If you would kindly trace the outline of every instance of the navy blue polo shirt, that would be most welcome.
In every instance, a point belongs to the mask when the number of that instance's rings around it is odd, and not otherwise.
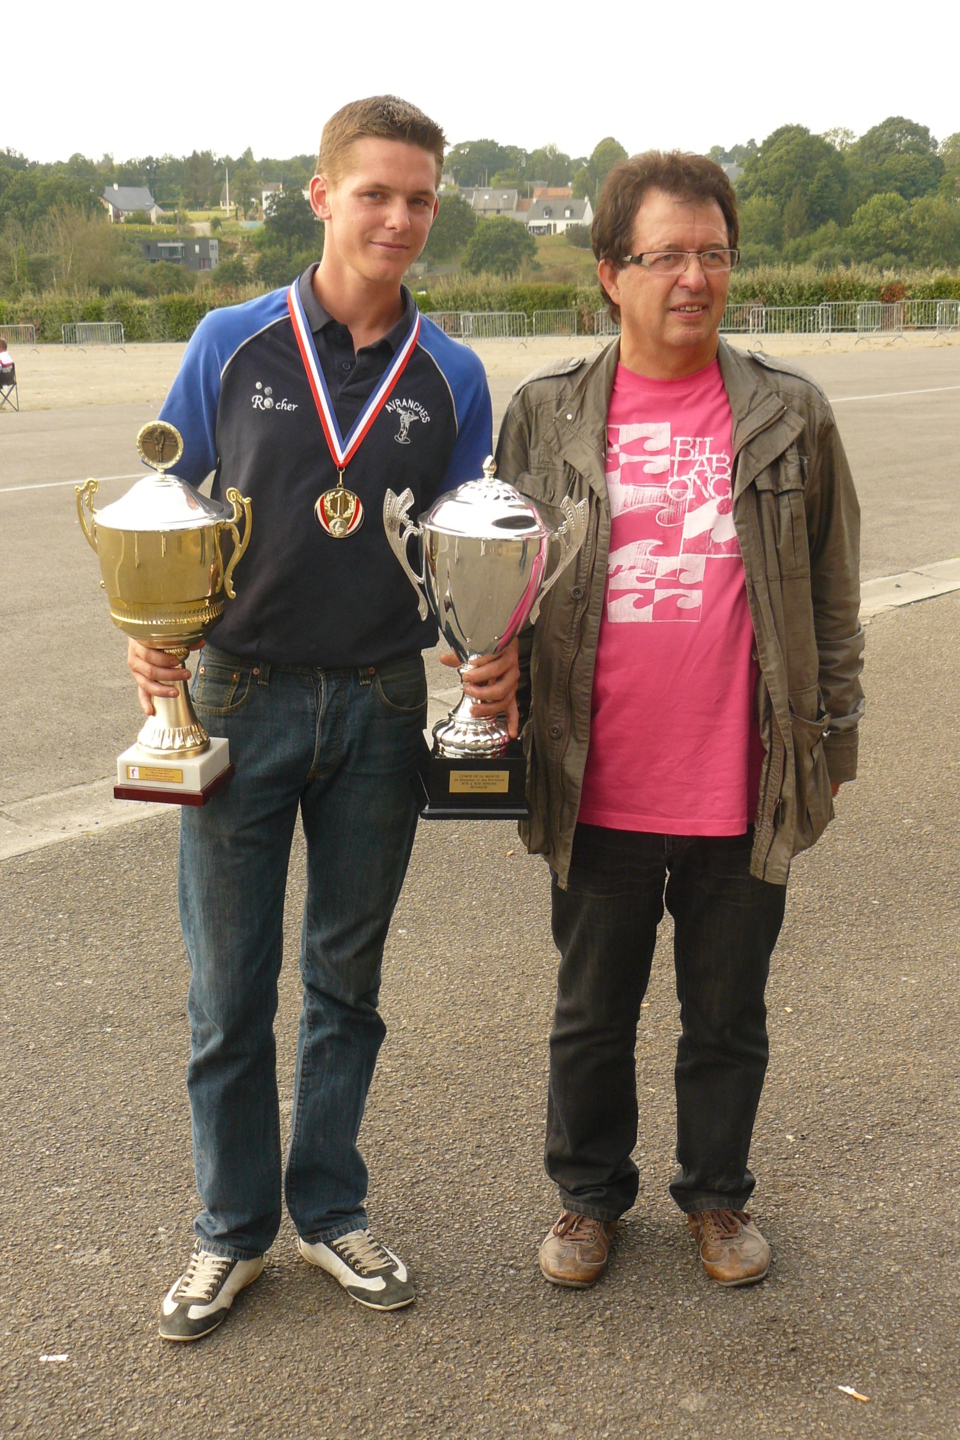
[[[478,477],[492,446],[492,412],[484,370],[477,356],[422,316],[417,346],[344,476],[344,484],[361,498],[365,516],[359,531],[337,540],[322,530],[313,513],[317,499],[338,480],[296,342],[284,288],[244,304],[211,311],[198,326],[160,415],[183,435],[184,453],[174,473],[196,485],[215,470],[212,495],[221,500],[232,485],[252,501],[252,541],[234,573],[236,593],[210,637],[217,646],[242,658],[334,668],[377,665],[435,644],[439,635],[433,618],[419,620],[416,596],[386,540],[382,515],[385,490],[413,490],[413,519],[446,490]],[[346,434],[407,334],[416,312],[413,298],[404,290],[405,316],[386,337],[354,354],[349,332],[330,317],[312,294],[312,268],[299,278],[299,290],[342,433]]]

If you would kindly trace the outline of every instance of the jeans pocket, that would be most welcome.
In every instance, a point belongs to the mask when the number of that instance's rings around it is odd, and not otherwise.
[[[253,675],[252,666],[239,663],[231,663],[227,657],[215,659],[202,654],[193,683],[192,698],[198,714],[212,716],[227,716],[238,712],[248,703],[251,693]]]
[[[425,710],[427,702],[427,687],[423,657],[419,654],[388,662],[377,668],[373,683],[373,689],[384,710],[390,713],[411,716]]]

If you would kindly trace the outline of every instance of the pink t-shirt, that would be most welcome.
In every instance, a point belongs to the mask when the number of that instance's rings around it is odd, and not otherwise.
[[[609,828],[679,835],[734,835],[743,833],[755,815],[762,750],[754,709],[759,674],[741,556],[732,516],[732,417],[717,361],[703,370],[679,380],[651,380],[619,365],[608,411],[606,473],[612,520],[605,598],[593,686],[591,735],[578,818],[581,822]]]

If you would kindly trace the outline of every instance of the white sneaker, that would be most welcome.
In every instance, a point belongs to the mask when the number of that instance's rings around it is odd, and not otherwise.
[[[237,1294],[261,1274],[264,1264],[264,1256],[247,1261],[221,1257],[203,1249],[198,1240],[186,1270],[173,1285],[162,1302],[159,1332],[163,1339],[182,1342],[196,1340],[209,1333],[223,1322]]]
[[[399,1258],[372,1238],[366,1229],[359,1229],[329,1242],[307,1243],[301,1237],[297,1244],[301,1255],[307,1262],[332,1274],[352,1298],[370,1308],[387,1311],[408,1306],[415,1298],[415,1292],[406,1268]]]

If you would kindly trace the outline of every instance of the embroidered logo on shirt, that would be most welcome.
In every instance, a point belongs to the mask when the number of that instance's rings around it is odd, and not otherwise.
[[[290,402],[285,398],[274,401],[272,386],[262,386],[262,382],[256,381],[255,392],[251,397],[252,408],[264,411],[275,409],[279,411],[295,411],[299,406],[295,403]]]
[[[707,559],[739,558],[740,552],[732,515],[731,458],[725,451],[712,451],[712,437],[671,436],[670,423],[608,426],[606,476],[615,536],[631,536],[609,552],[607,578],[607,618],[609,622],[700,621]]]
[[[396,443],[407,445],[411,443],[409,431],[412,423],[418,420],[425,424],[430,424],[430,416],[424,407],[416,400],[396,398],[388,402],[384,408],[388,412],[397,416],[400,428],[397,434],[393,437]]]

